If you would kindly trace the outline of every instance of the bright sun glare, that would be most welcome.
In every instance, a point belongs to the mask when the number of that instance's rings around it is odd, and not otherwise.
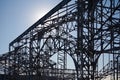
[[[46,14],[47,14],[49,10],[45,9],[47,10],[37,11],[33,14],[33,19],[31,20],[35,21],[39,20],[41,18]]]

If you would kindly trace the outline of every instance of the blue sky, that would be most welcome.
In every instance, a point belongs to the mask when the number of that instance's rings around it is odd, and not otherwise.
[[[45,14],[49,11],[62,0],[0,0],[0,54],[2,54],[6,52],[8,52],[8,47],[9,43],[13,40],[23,32],[29,27],[33,24]]]

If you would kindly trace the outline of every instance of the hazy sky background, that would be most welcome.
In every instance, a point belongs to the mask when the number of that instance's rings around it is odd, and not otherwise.
[[[61,1],[63,0],[0,0],[0,54],[4,54],[2,53],[8,52],[8,47],[9,43],[13,40],[23,32],[29,27],[33,24],[45,14],[49,11]]]

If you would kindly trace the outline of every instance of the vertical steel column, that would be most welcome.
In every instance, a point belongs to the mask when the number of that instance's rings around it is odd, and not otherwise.
[[[59,26],[57,30],[55,31],[57,31],[56,34],[58,38],[57,37],[58,42],[58,46],[57,59],[57,64],[58,62],[57,67],[59,75],[63,78],[61,79],[64,79],[64,71],[67,67],[67,62],[66,64],[67,56],[65,50],[65,40],[62,40],[61,36],[63,28],[61,27],[63,26]],[[63,44],[63,48],[62,46]],[[59,72],[59,70],[60,70],[60,71]],[[59,76],[58,75],[58,77],[59,77]]]
[[[84,67],[83,64],[84,64],[83,59],[83,51],[82,53],[83,45],[83,19],[84,21],[83,15],[84,1],[82,0],[77,0],[77,59],[78,65],[76,66],[77,76],[77,80],[84,80],[83,75],[84,77],[83,72],[84,74],[83,67]]]
[[[32,41],[33,35],[33,30],[31,30],[30,35],[29,39],[30,37],[29,47],[29,71],[28,69],[29,73],[29,80],[32,80],[33,74],[33,39]]]

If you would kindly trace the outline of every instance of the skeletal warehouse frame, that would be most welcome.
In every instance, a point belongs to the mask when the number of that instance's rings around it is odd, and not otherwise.
[[[39,80],[105,80],[106,76],[110,78],[108,80],[112,79],[113,80],[119,80],[120,74],[120,0],[63,0],[49,12],[35,23],[19,36],[9,44],[9,52],[5,54],[4,54],[0,57],[1,67],[1,78],[4,80]],[[67,69],[67,55],[69,55],[72,59],[74,63],[75,67],[75,69]],[[56,54],[57,54],[57,62],[51,60],[51,57]]]

